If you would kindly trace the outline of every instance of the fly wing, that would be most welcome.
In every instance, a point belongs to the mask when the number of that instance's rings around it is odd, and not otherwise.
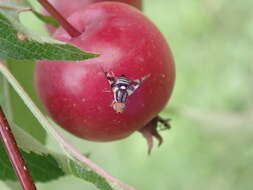
[[[136,79],[131,81],[131,82],[127,89],[128,95],[128,96],[132,95],[134,91],[138,88],[139,88],[139,87],[143,81],[150,77],[151,74],[147,74],[149,75],[146,75],[140,79]]]

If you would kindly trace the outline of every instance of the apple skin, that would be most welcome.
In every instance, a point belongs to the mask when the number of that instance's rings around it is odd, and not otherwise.
[[[47,0],[66,18],[67,18],[73,13],[79,9],[83,9],[82,10],[89,5],[95,3],[107,1],[118,2],[126,3],[137,8],[137,9],[142,10],[142,0],[72,0],[70,4],[70,0]],[[50,34],[54,33],[56,29],[54,26],[48,24],[47,27]],[[44,9],[44,13],[47,15],[50,15],[45,11]]]
[[[68,21],[80,31],[83,33],[80,36],[73,38],[68,35],[62,27],[58,28],[53,37],[58,40],[71,43],[84,50],[102,54],[98,57],[81,61],[58,61],[42,60],[37,62],[35,73],[35,78],[37,90],[40,97],[47,110],[54,120],[64,128],[75,135],[89,140],[98,141],[110,141],[123,138],[128,136],[135,131],[143,127],[159,113],[165,106],[172,92],[175,78],[175,69],[172,55],[166,41],[160,32],[152,22],[139,11],[126,4],[109,2],[93,4],[83,10],[78,11],[68,18]],[[138,79],[148,74],[151,74],[128,99],[126,105],[126,110],[122,113],[117,113],[111,106],[113,99],[111,88],[101,68],[101,67],[106,71],[114,73],[117,77],[122,74],[126,75],[129,79]]]

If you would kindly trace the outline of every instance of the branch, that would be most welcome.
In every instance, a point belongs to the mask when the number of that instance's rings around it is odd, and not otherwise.
[[[41,5],[49,12],[51,16],[55,18],[67,32],[71,37],[77,37],[81,35],[81,33],[72,25],[51,5],[53,4],[51,4],[46,0],[38,0]]]
[[[3,111],[1,107],[0,108],[0,135],[4,145],[6,151],[8,155],[16,174],[22,186],[23,190],[36,190],[35,184],[34,184],[30,175],[29,172],[26,167],[23,159],[15,140],[10,127]]]
[[[4,76],[20,97],[28,108],[39,122],[49,134],[52,134],[59,143],[64,146],[65,149],[69,151],[74,158],[89,166],[89,168],[105,178],[110,183],[115,185],[116,184],[126,189],[127,190],[136,190],[135,188],[127,184],[113,176],[107,172],[102,168],[95,163],[84,155],[83,155],[74,148],[71,144],[66,141],[52,125],[52,121],[51,123],[41,112],[24,90],[15,78],[4,64],[0,62],[0,71]]]

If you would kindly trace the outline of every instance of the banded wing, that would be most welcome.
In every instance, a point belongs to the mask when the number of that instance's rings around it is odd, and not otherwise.
[[[131,82],[127,89],[128,95],[128,96],[132,95],[134,91],[138,88],[139,88],[139,87],[143,81],[150,77],[151,75],[152,74],[147,74],[149,75],[146,75],[140,79],[131,80]]]

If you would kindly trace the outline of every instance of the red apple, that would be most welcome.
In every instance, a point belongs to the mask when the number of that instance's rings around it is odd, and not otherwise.
[[[87,139],[97,141],[109,141],[123,138],[128,136],[135,131],[143,127],[156,116],[165,106],[172,92],[175,76],[174,64],[171,52],[164,37],[153,23],[139,11],[126,4],[109,2],[104,2],[91,5],[74,13],[68,20],[72,25],[82,32],[80,36],[73,38],[62,28],[57,29],[53,37],[58,40],[71,43],[84,50],[102,54],[98,57],[81,61],[51,61],[47,60],[37,61],[35,76],[37,89],[40,97],[47,110],[54,120],[64,128],[77,136]],[[126,109],[121,113],[117,113],[111,105],[114,98],[111,87],[108,82],[102,70],[114,73],[118,77],[123,74],[130,79],[139,79],[147,75],[150,75],[128,99],[126,103]]]
[[[47,0],[66,18],[70,16],[70,15],[79,9],[83,9],[82,10],[89,5],[93,3],[108,1],[110,1],[126,3],[135,7],[139,9],[140,11],[142,8],[142,0],[71,0],[73,1],[67,0]],[[57,29],[51,25],[47,25],[47,28],[51,34]],[[43,12],[47,15],[50,15],[45,11]]]

